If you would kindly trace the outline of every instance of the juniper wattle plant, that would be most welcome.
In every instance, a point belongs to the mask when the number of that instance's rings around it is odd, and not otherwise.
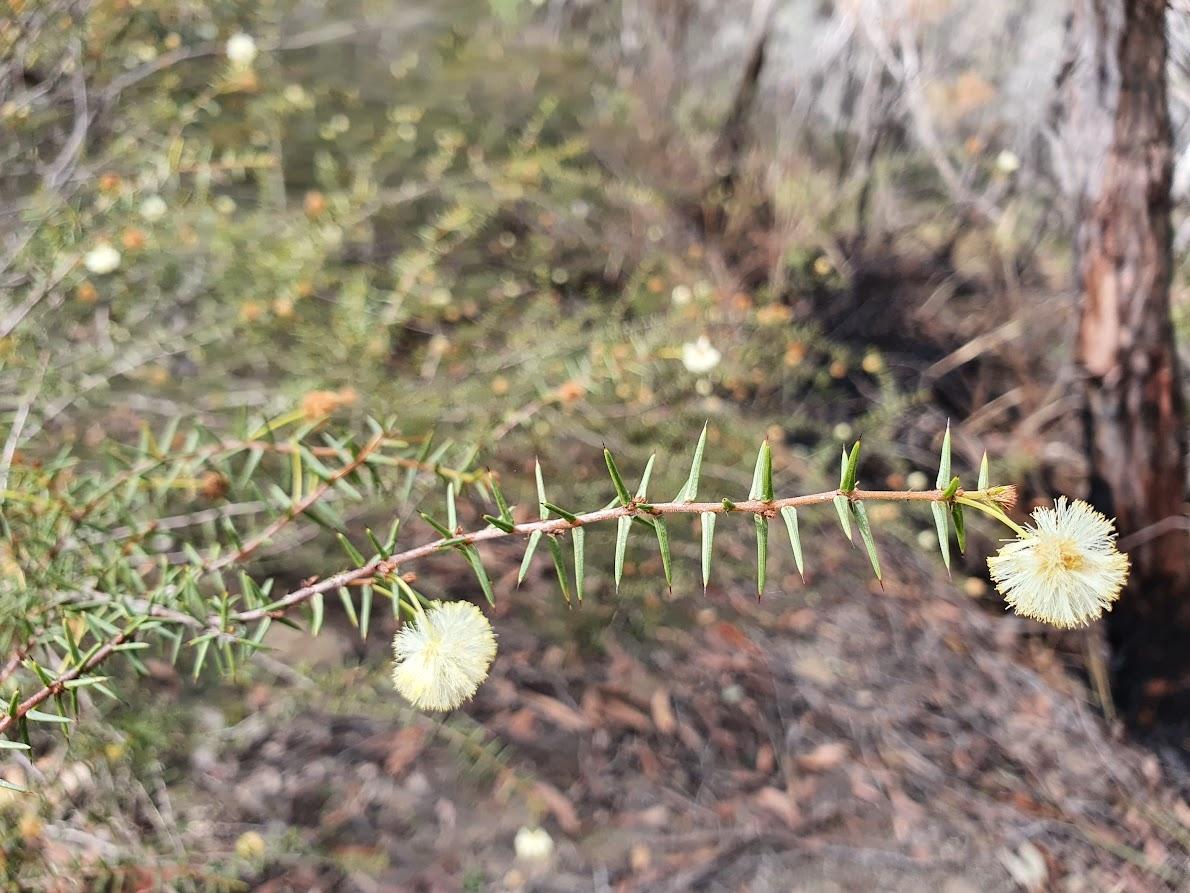
[[[475,449],[405,437],[377,421],[363,442],[326,433],[327,413],[311,414],[298,408],[230,439],[196,430],[182,437],[175,422],[156,437],[147,430],[138,448],[116,454],[120,465],[87,469],[66,452],[46,462],[13,464],[3,518],[7,533],[0,603],[4,610],[0,636],[8,655],[0,669],[7,709],[0,713],[0,748],[27,748],[31,724],[68,725],[87,695],[115,696],[112,678],[99,670],[117,657],[143,672],[142,652],[156,647],[173,662],[188,661],[195,678],[208,666],[235,673],[261,647],[271,622],[299,623],[316,635],[323,624],[325,594],[336,595],[361,636],[367,637],[377,605],[387,602],[399,626],[394,641],[393,684],[415,707],[449,711],[472,697],[487,676],[498,644],[483,610],[469,601],[437,601],[414,588],[413,566],[427,556],[456,551],[469,566],[489,605],[497,598],[478,547],[505,538],[525,541],[518,583],[544,542],[564,600],[581,605],[587,586],[586,527],[615,523],[613,578],[619,588],[633,528],[655,540],[666,584],[672,585],[673,565],[668,524],[675,515],[699,515],[703,585],[711,578],[716,526],[729,515],[747,516],[755,529],[757,594],[766,589],[771,523],[780,517],[799,573],[814,556],[802,543],[798,513],[830,505],[848,539],[858,535],[878,579],[884,575],[867,506],[875,502],[926,503],[933,513],[942,558],[949,567],[951,535],[964,550],[968,509],[1005,524],[1017,536],[989,560],[992,578],[1010,606],[1022,614],[1065,628],[1089,623],[1110,607],[1126,579],[1127,560],[1116,548],[1110,522],[1080,501],[1034,512],[1035,526],[1023,527],[1007,516],[1016,498],[1013,487],[991,485],[986,455],[973,490],[951,474],[951,431],[945,433],[934,490],[869,490],[859,488],[860,442],[841,454],[838,486],[821,492],[783,495],[774,491],[772,450],[766,440],[760,445],[747,498],[699,499],[707,427],[697,439],[686,480],[672,501],[656,501],[649,492],[655,457],[647,462],[633,491],[610,451],[604,450],[611,500],[584,513],[564,509],[548,498],[540,464],[535,464],[536,520],[518,520],[493,473],[474,470]],[[250,558],[267,549],[283,548],[301,527],[313,524],[334,532],[351,566],[281,594],[246,571]],[[445,485],[445,516],[421,515],[439,537],[399,550],[401,524],[394,522],[385,537],[366,530],[366,551],[349,537],[342,506],[366,499],[395,507],[411,502],[416,483],[434,476]],[[466,529],[460,522],[456,499],[465,488],[492,508],[482,526]],[[213,508],[179,511],[178,492],[218,504]]]

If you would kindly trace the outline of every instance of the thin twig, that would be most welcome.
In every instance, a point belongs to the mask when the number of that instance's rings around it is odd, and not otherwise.
[[[528,536],[536,532],[556,536],[577,528],[630,516],[653,516],[687,514],[722,514],[735,513],[771,516],[786,507],[801,507],[832,502],[839,494],[854,501],[908,501],[937,502],[943,499],[943,490],[915,491],[870,491],[857,489],[847,492],[836,490],[769,501],[751,500],[734,503],[729,507],[722,502],[674,502],[649,504],[633,501],[627,505],[604,509],[575,516],[575,520],[556,518],[514,525],[511,531],[490,527],[449,538],[442,538],[383,559],[376,557],[359,568],[349,570],[293,591],[268,607],[230,614],[231,621],[246,622],[277,615],[320,594],[372,576],[388,576],[397,572],[400,566],[450,548],[497,540],[513,536]],[[967,495],[962,489],[954,497]]]
[[[49,360],[47,355],[43,359],[36,379],[18,408],[9,431],[0,459],[0,506],[4,501],[4,495],[7,490],[9,474],[20,438],[32,406],[43,383]]]
[[[565,518],[554,518],[513,525],[510,530],[493,527],[436,540],[385,558],[378,555],[362,565],[297,589],[267,606],[231,613],[225,623],[219,618],[210,618],[207,633],[223,638],[235,635],[234,625],[280,616],[320,594],[377,576],[388,577],[398,573],[402,565],[447,549],[516,536],[528,536],[536,532],[556,536],[580,527],[627,517],[658,517],[672,515],[737,513],[772,517],[785,507],[801,507],[830,503],[840,496],[852,501],[937,502],[975,495],[962,490],[950,495],[943,490],[901,491],[836,490],[772,500],[648,503],[633,499],[627,504]],[[55,680],[19,704],[14,713],[0,717],[0,733],[47,699],[64,691],[66,684],[99,665],[136,634],[128,629],[113,638],[81,664],[59,675]],[[358,469],[383,440],[381,433],[362,447],[356,458],[288,513],[232,555],[211,566],[221,568],[244,559],[282,527],[318,500],[336,481]]]
[[[228,566],[242,562],[283,528],[309,509],[340,481],[363,466],[371,453],[381,446],[386,436],[381,432],[372,437],[359,451],[354,459],[325,480],[305,497],[294,504],[286,514],[277,518],[235,552],[213,562],[209,566],[209,570],[219,570]]]

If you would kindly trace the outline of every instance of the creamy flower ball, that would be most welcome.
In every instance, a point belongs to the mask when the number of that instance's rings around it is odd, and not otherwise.
[[[142,218],[148,222],[155,222],[164,217],[168,210],[166,203],[159,195],[151,195],[144,199],[140,206],[139,212]]]
[[[471,699],[487,675],[497,649],[495,635],[484,613],[471,602],[454,601],[435,605],[398,631],[393,642],[395,661],[392,677],[395,688],[417,708],[434,711],[448,711]]]
[[[996,159],[996,166],[999,171],[1007,176],[1017,172],[1021,166],[1021,159],[1013,152],[1007,149],[1000,152]]]
[[[86,269],[94,275],[105,275],[114,272],[119,266],[121,262],[121,253],[109,243],[104,242],[97,245],[84,255],[83,262]]]
[[[258,54],[258,47],[253,37],[243,32],[232,35],[227,42],[225,49],[227,57],[232,64],[240,68],[246,68],[252,65]]]
[[[1116,548],[1113,522],[1079,499],[1069,504],[1064,497],[1059,497],[1053,508],[1043,507],[1033,511],[1034,526],[1026,527],[1017,539],[1006,544],[987,561],[993,582],[1006,601],[1018,614],[1064,628],[1084,626],[1100,617],[1118,597],[1128,578],[1129,559]]]
[[[547,861],[551,856],[554,850],[554,842],[551,836],[546,830],[539,827],[521,827],[517,832],[514,839],[514,848],[517,859],[522,862],[537,863]]]
[[[706,335],[698,337],[696,342],[684,344],[682,348],[682,361],[687,370],[694,374],[703,374],[712,370],[719,364],[722,354],[710,342]]]

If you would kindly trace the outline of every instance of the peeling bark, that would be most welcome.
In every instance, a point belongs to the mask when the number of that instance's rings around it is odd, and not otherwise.
[[[1122,540],[1129,548],[1133,570],[1129,587],[1109,619],[1117,697],[1126,714],[1143,726],[1185,714],[1190,699],[1190,582],[1187,578],[1190,533],[1172,521],[1185,514],[1186,419],[1170,312],[1172,147],[1165,71],[1167,56],[1164,0],[1077,0],[1072,26],[1090,28],[1091,39],[1108,54],[1082,82],[1084,107],[1092,102],[1111,115],[1111,137],[1100,163],[1092,166],[1081,192],[1077,230],[1077,276],[1082,300],[1076,351],[1084,382],[1084,431],[1091,470],[1090,497],[1099,509],[1115,516]]]

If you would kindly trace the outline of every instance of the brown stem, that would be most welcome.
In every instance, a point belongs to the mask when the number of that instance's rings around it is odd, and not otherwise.
[[[361,448],[354,459],[342,467],[303,498],[293,505],[287,513],[275,519],[258,534],[240,547],[237,551],[209,564],[208,570],[219,570],[244,560],[286,526],[314,505],[339,481],[355,472],[366,462],[368,458],[383,442],[385,436],[381,433],[376,435]]]
[[[683,502],[649,503],[633,501],[628,504],[577,515],[573,519],[554,518],[514,525],[511,531],[490,527],[449,538],[442,538],[385,558],[377,556],[362,565],[292,591],[268,606],[232,613],[226,626],[217,617],[208,618],[208,628],[201,634],[234,635],[232,624],[241,624],[278,616],[320,594],[375,576],[390,576],[405,564],[457,545],[485,542],[539,532],[550,535],[561,535],[575,528],[635,515],[648,516],[739,513],[770,516],[787,507],[800,507],[828,503],[841,496],[853,501],[935,502],[966,495],[966,491],[958,490],[953,497],[945,497],[944,490],[900,491],[837,490],[773,500],[746,500],[728,506],[723,502]],[[337,481],[362,465],[370,452],[381,444],[382,436],[378,435],[362,447],[356,458],[240,550],[216,563],[212,568],[221,568],[244,559],[282,527],[307,509]],[[18,705],[15,714],[0,717],[0,732],[50,697],[63,691],[65,684],[98,665],[114,653],[116,647],[131,638],[132,633],[124,632],[113,638],[81,665],[65,672],[52,682]]]
[[[99,648],[92,656],[78,666],[61,674],[51,683],[18,704],[15,713],[0,716],[0,733],[4,732],[25,715],[48,699],[65,691],[66,684],[102,663],[122,644],[130,640],[133,634],[128,632],[122,632]]]

